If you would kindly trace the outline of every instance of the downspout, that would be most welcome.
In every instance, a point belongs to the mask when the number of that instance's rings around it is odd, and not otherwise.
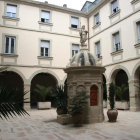
[[[88,32],[88,49],[90,52],[90,48],[89,35],[89,16],[87,19]]]

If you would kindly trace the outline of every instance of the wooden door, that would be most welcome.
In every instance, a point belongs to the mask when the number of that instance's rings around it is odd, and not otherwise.
[[[97,106],[98,102],[97,103],[98,99],[98,95],[97,94],[98,90],[97,86],[93,85],[90,90],[90,106]]]

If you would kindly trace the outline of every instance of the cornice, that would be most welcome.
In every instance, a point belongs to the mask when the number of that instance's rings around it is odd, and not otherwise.
[[[79,15],[82,17],[87,17],[87,13],[82,12],[74,9],[66,8],[59,6],[55,5],[42,2],[30,0],[0,0],[1,1],[9,1],[17,3],[20,3],[32,6],[36,6],[37,7],[49,9],[55,11],[60,11],[60,12],[72,14],[80,16]]]

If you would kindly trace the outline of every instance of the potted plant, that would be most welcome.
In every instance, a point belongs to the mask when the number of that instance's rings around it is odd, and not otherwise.
[[[53,98],[52,104],[53,106],[54,107],[58,109],[56,111],[58,115],[67,114],[67,100],[68,98],[67,93],[64,89],[63,86],[58,86],[54,87],[49,95],[49,96]]]
[[[103,107],[106,108],[107,108],[107,100],[105,99],[103,99]]]
[[[129,109],[129,105],[130,107],[129,102],[130,101],[123,100],[123,96],[125,92],[128,88],[128,86],[127,86],[123,84],[122,83],[121,87],[115,86],[115,91],[116,95],[118,95],[120,99],[120,101],[116,101],[115,106],[117,109]]]
[[[51,102],[46,102],[46,98],[47,94],[51,91],[52,87],[47,87],[47,88],[43,86],[39,85],[36,85],[37,89],[33,90],[36,91],[41,97],[42,95],[42,102],[37,102],[37,108],[40,109],[51,108]]]
[[[108,110],[107,113],[109,120],[109,122],[116,122],[117,116],[118,116],[118,112],[117,109],[114,109],[114,105],[115,103],[114,99],[115,93],[115,87],[113,83],[111,83],[109,89],[109,94],[110,108],[112,108]]]
[[[69,101],[69,108],[68,106],[69,112],[72,116],[73,122],[75,127],[79,127],[83,126],[84,118],[83,112],[84,108],[85,107],[87,102],[86,101],[86,93],[84,92],[77,92]]]

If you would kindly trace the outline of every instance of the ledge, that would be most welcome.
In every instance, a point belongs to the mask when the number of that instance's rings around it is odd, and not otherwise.
[[[133,45],[136,47],[134,48],[140,47],[140,43]]]
[[[38,59],[44,59],[53,60],[53,57],[42,56],[38,56],[37,55]]]
[[[8,54],[0,53],[0,56],[13,57],[18,57],[18,55],[14,54]]]
[[[109,16],[110,20],[112,18],[121,12],[120,8],[117,12]]]
[[[110,53],[111,55],[115,55],[123,52],[123,49],[120,49],[120,50]]]
[[[39,21],[38,22],[39,24],[48,25],[49,26],[53,26],[53,23],[47,23]]]
[[[1,16],[5,19],[9,19],[19,21],[20,19],[21,18],[16,18],[5,16]]]
[[[73,30],[80,31],[80,28],[75,28],[69,27],[69,29]]]
[[[104,57],[101,56],[96,58],[98,59],[99,60],[100,60]]]
[[[101,25],[101,22],[98,23],[100,24],[98,24],[91,28],[93,28],[94,29]]]
[[[134,0],[130,2],[132,3],[130,4],[133,4],[137,2],[138,1],[140,0]]]

